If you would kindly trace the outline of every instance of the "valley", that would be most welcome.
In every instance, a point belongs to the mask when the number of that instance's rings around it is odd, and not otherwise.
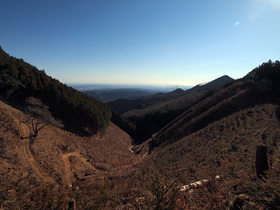
[[[104,104],[50,77],[35,67],[0,51],[0,164],[0,201],[1,209],[179,209],[266,209],[274,209],[279,207],[279,173],[280,107],[280,63],[269,61],[258,66],[242,78],[235,80],[225,75],[203,85],[199,85],[187,90],[177,89],[171,92],[153,94],[135,99],[117,99]],[[265,147],[268,169],[261,170],[262,175],[255,169],[258,168],[256,148],[260,146]],[[189,190],[181,190],[183,186],[194,186],[194,182],[197,186]],[[44,125],[41,129],[35,128],[38,121]]]

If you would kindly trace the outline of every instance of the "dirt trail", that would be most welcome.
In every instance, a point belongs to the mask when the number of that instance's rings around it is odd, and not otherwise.
[[[130,152],[133,153],[135,152],[132,150],[133,146],[130,146],[129,149]]]
[[[71,181],[73,177],[72,174],[74,171],[75,170],[71,170],[70,161],[69,163],[69,158],[70,156],[74,156],[78,158],[81,162],[91,169],[98,170],[88,162],[87,163],[87,159],[80,154],[80,151],[73,151],[75,152],[71,152],[63,154],[61,158],[63,159],[65,166],[65,178],[67,186],[72,186],[72,181]]]
[[[17,124],[18,124],[19,128],[20,137],[23,139],[28,139],[31,135],[31,131],[29,127],[25,124],[21,122],[18,121],[20,120],[16,120],[14,119]]]
[[[21,112],[7,105],[0,101],[1,108],[13,119],[15,124],[18,126],[20,138],[24,139],[20,141],[19,147],[19,151],[23,151],[24,155],[29,163],[33,169],[44,181],[53,183],[55,182],[45,171],[40,165],[34,158],[30,150],[30,137],[32,133],[31,130],[28,125],[24,123],[19,120],[20,113]]]
[[[18,123],[20,128],[21,134],[20,133],[21,138],[26,138],[21,141],[22,150],[23,152],[31,166],[34,170],[43,180],[47,182],[53,183],[55,182],[45,171],[40,165],[34,158],[30,150],[30,138],[27,138],[30,136],[31,132],[30,128],[25,124],[23,123]]]
[[[34,158],[30,150],[30,139],[28,137],[30,136],[31,132],[30,128],[25,124],[23,123],[19,123],[21,134],[20,134],[22,138],[27,138],[29,139],[26,139],[22,140],[22,144],[21,144],[24,154],[26,157],[31,166],[34,170],[40,177],[44,179],[44,181],[54,183],[54,181],[45,171],[40,165]]]
[[[53,183],[55,182],[45,171],[34,158],[30,151],[29,146],[30,145],[29,141],[31,141],[28,139],[26,139],[22,141],[23,149],[24,154],[26,155],[27,159],[29,162],[31,166],[37,174],[47,182]]]
[[[18,152],[21,152],[37,175],[41,177],[44,181],[52,183],[56,182],[54,180],[46,171],[35,159],[30,150],[30,143],[31,139],[28,137],[32,136],[33,132],[31,128],[28,123],[24,121],[27,117],[23,113],[18,110],[11,107],[0,101],[0,108],[12,118],[14,122],[14,126],[19,129],[18,130],[20,138],[21,138],[19,143]],[[91,169],[95,171],[100,171],[87,161],[87,159],[83,156],[79,150],[63,154],[61,157],[64,162],[64,173],[62,178],[66,181],[67,186],[71,186],[75,179],[73,172],[75,172],[75,169],[71,167],[69,159],[72,156],[76,157],[87,169]],[[128,148],[131,153],[134,153],[132,146]]]

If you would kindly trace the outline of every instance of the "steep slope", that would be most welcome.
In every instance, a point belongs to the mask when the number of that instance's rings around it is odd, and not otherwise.
[[[183,136],[180,140],[167,145],[162,145],[154,149],[148,159],[142,165],[147,165],[170,179],[177,180],[184,185],[200,180],[208,179],[209,183],[203,185],[197,189],[192,189],[186,192],[184,203],[187,204],[189,209],[215,209],[218,205],[220,209],[234,209],[234,207],[243,209],[277,209],[279,205],[278,197],[280,193],[279,188],[279,157],[280,119],[278,114],[279,110],[278,105],[270,104],[260,104],[249,108],[241,110],[223,118],[191,134]],[[256,150],[259,145],[267,147],[269,170],[267,172],[268,180],[257,179],[256,170]],[[218,174],[220,178],[219,180],[214,180]]]
[[[258,67],[242,79],[230,84],[200,101],[159,132],[150,145],[154,147],[148,156],[145,152],[149,145],[149,141],[132,148],[131,138],[112,123],[105,129],[90,137],[81,137],[52,126],[47,126],[41,130],[36,138],[23,139],[32,133],[31,125],[27,120],[28,116],[0,101],[0,179],[0,200],[1,208],[8,209],[22,208],[27,209],[41,208],[46,209],[71,209],[75,203],[78,209],[146,209],[196,209],[240,209],[241,205],[245,209],[277,209],[279,205],[280,186],[279,181],[279,156],[280,121],[279,94],[279,62],[272,63],[268,62]],[[256,149],[258,145],[266,146],[268,152],[269,170],[266,178],[258,179],[256,175],[255,159]],[[204,179],[208,180],[202,185],[195,184],[197,188],[192,185],[189,191],[181,191],[182,186]],[[262,74],[266,76],[255,76]]]
[[[129,136],[112,123],[103,132],[89,138],[81,137],[55,127],[47,126],[41,130],[36,138],[22,139],[28,137],[32,131],[30,123],[26,121],[28,116],[0,101],[0,164],[1,162],[0,175],[1,183],[0,198],[1,208],[10,209],[18,208],[33,209],[39,207],[44,208],[67,208],[69,202],[76,199],[76,196],[84,196],[83,191],[78,189],[84,186],[103,183],[110,176],[121,173],[124,168],[131,165],[137,160],[135,156],[129,149],[131,146],[131,140]],[[96,195],[91,198],[85,199],[89,205],[93,205],[92,199],[96,199]],[[77,200],[77,204],[80,208],[84,205]],[[101,192],[97,189],[95,189],[96,194]]]
[[[181,89],[177,89],[171,92],[167,93],[160,93],[153,95],[142,97],[138,99],[133,100],[121,99],[111,101],[107,103],[109,106],[120,114],[125,114],[126,117],[135,116],[135,115],[139,116],[143,115],[148,112],[155,112],[159,110],[163,107],[165,107],[165,111],[169,106],[168,110],[172,109],[169,105],[172,104],[173,109],[179,109],[181,104],[187,101],[184,97],[192,93],[196,93],[201,92],[201,93],[213,90],[223,86],[233,81],[233,79],[227,76],[223,76],[216,79],[204,85],[198,85],[192,88],[185,91]],[[168,101],[168,106],[163,104]],[[135,110],[130,113],[131,110]],[[173,102],[173,100],[177,100]]]
[[[203,178],[208,172],[213,171],[218,174],[229,173],[230,166],[229,162],[236,164],[236,174],[238,170],[245,170],[255,176],[255,170],[251,171],[254,166],[255,161],[256,145],[267,145],[269,156],[278,150],[280,130],[280,119],[277,113],[279,109],[278,105],[268,104],[261,104],[240,110],[234,113],[220,119],[191,134],[187,134],[175,142],[154,149],[153,153],[155,162],[156,167],[159,167],[166,172],[175,177],[180,176],[184,182],[188,182],[184,179],[190,179],[189,181]],[[223,167],[224,167],[228,167],[226,172]],[[270,162],[274,159],[270,156]],[[190,172],[193,168],[194,172]]]
[[[41,99],[43,103],[49,106],[50,110],[55,117],[62,120],[65,126],[65,129],[83,134],[89,134],[88,131],[95,132],[102,128],[108,126],[111,116],[111,112],[110,108],[92,98],[73,89],[46,75],[44,70],[40,71],[35,67],[25,62],[21,59],[18,59],[8,55],[4,50],[0,48],[0,99],[8,102],[20,108],[24,108],[25,104],[25,99],[31,96]]]
[[[142,98],[137,100],[131,100],[126,103],[124,99],[116,101],[115,100],[115,104],[119,103],[118,106],[122,108],[119,109],[126,109],[126,106],[135,105],[139,102],[142,106],[141,108],[132,110],[123,114],[122,116],[131,123],[136,128],[131,132],[130,126],[129,128],[121,127],[125,130],[136,139],[138,143],[150,138],[153,134],[157,132],[181,114],[188,109],[197,103],[205,98],[209,95],[213,94],[213,91],[233,81],[234,80],[227,76],[223,76],[215,80],[204,85],[198,85],[191,89],[184,91],[182,89],[178,89],[166,94],[159,94],[147,97]],[[112,119],[115,120],[114,116]]]
[[[279,180],[280,176],[279,169],[280,108],[279,103],[279,80],[280,66],[278,61],[265,63],[252,71],[242,79],[231,84],[198,103],[176,119],[158,133],[152,140],[150,154],[142,163],[142,167],[149,166],[147,170],[157,173],[172,180],[176,180],[187,188],[182,199],[184,208],[190,209],[277,209],[280,205],[279,201],[280,189]],[[268,168],[260,179],[257,173],[257,149],[260,145],[267,149]],[[266,158],[262,157],[264,163]]]
[[[280,66],[278,60],[274,63],[265,63],[254,70],[242,79],[231,84],[201,101],[189,109],[161,130],[153,140],[153,147],[157,146],[164,143],[168,143],[176,141],[187,135],[199,130],[212,123],[236,112],[262,103],[279,103],[279,84],[277,79],[279,76]],[[260,77],[251,76],[262,74],[261,73],[270,75],[268,76],[262,76],[261,79],[256,79]]]

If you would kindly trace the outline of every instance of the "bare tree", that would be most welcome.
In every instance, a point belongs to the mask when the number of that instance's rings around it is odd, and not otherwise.
[[[32,129],[34,134],[27,137],[25,138],[32,138],[37,137],[38,134],[41,129],[50,124],[61,128],[63,127],[63,124],[59,121],[54,118],[49,110],[49,108],[44,104],[43,104],[41,100],[33,97],[29,97],[26,99],[26,103],[28,104],[27,108],[27,112],[29,115],[27,122],[31,123]]]
[[[156,175],[151,177],[147,184],[147,188],[150,193],[150,196],[147,196],[145,201],[146,203],[146,209],[165,210],[171,209],[175,209],[176,207],[176,201],[178,200],[179,196],[179,188],[177,184],[177,180],[173,181],[170,181],[163,177],[159,175]]]

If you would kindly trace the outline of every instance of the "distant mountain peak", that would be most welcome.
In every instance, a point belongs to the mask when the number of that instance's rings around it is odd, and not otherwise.
[[[226,81],[224,80],[228,81],[232,81],[235,80],[227,75],[224,75],[210,82],[221,81]]]
[[[171,92],[174,93],[180,93],[184,92],[184,90],[180,88],[178,88],[173,91]]]
[[[227,75],[224,75],[218,78],[218,79],[222,78],[233,79]]]
[[[195,86],[194,88],[214,88],[221,87],[235,80],[227,75],[224,75],[216,79],[209,82],[207,82],[201,83]]]

